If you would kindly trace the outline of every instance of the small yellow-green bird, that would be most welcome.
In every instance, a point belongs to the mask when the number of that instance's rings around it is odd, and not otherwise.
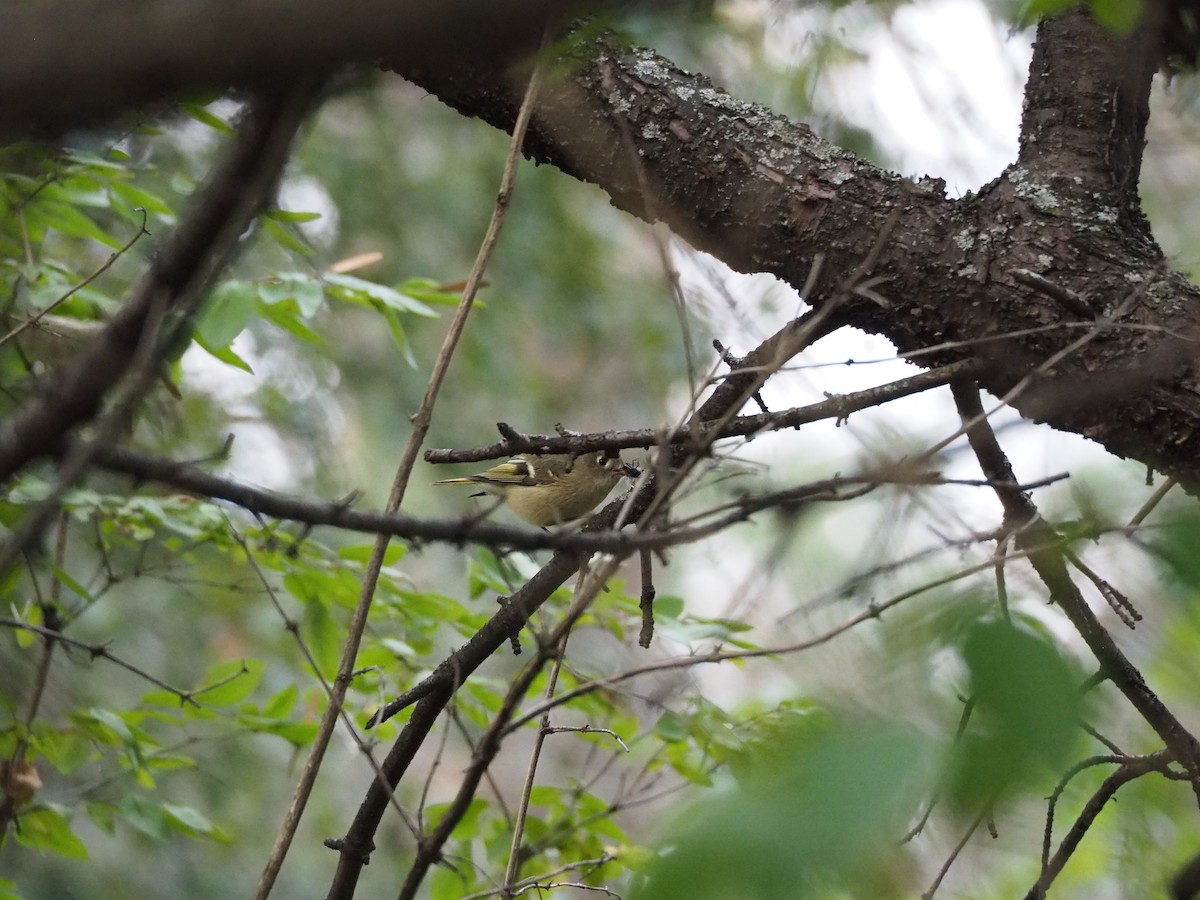
[[[501,497],[518,517],[531,524],[540,527],[565,523],[583,516],[604,500],[622,477],[636,478],[640,473],[635,466],[624,463],[619,457],[598,453],[590,453],[579,456],[565,454],[543,455],[523,454],[475,475],[439,481],[435,484],[474,484],[483,488],[483,492]]]

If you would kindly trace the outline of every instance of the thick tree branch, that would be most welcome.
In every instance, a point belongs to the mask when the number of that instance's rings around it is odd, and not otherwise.
[[[1200,291],[1166,266],[1142,219],[1131,211],[1154,58],[1147,35],[1120,41],[1079,11],[1043,26],[1030,79],[1031,96],[1054,95],[1054,116],[1027,115],[1022,161],[977,194],[951,202],[935,180],[913,181],[885,172],[820,139],[804,126],[732,97],[701,76],[683,71],[650,50],[630,48],[608,35],[576,48],[574,72],[544,92],[526,145],[532,156],[607,190],[616,205],[644,218],[660,218],[683,237],[740,271],[772,272],[799,289],[807,282],[813,259],[824,258],[824,275],[805,297],[819,306],[837,293],[868,247],[894,223],[868,285],[838,312],[841,320],[889,337],[902,351],[947,344],[947,352],[922,357],[930,366],[964,358],[954,343],[1022,333],[976,347],[994,367],[981,383],[998,396],[1070,341],[1069,331],[1081,318],[1057,297],[1077,296],[1097,318],[1112,313],[1137,288],[1143,293],[1105,339],[1061,361],[1014,401],[1022,414],[1095,439],[1112,451],[1169,471],[1194,490],[1200,482],[1200,378],[1192,362],[1200,323]],[[464,113],[510,129],[521,84],[473,60],[454,55],[418,66],[397,60],[395,69]],[[1089,90],[1064,94],[1057,89],[1087,79]],[[1084,173],[1061,167],[1073,160],[1088,164]],[[1036,139],[1040,129],[1052,146],[1044,154]],[[1058,291],[1030,286],[1030,274]],[[1106,161],[1110,171],[1101,179],[1095,169]]]
[[[109,390],[121,379],[134,359],[144,329],[151,317],[190,312],[215,273],[228,263],[238,240],[269,195],[287,157],[293,135],[302,118],[296,110],[306,108],[312,92],[303,97],[267,98],[252,106],[226,156],[192,202],[176,230],[163,245],[127,301],[98,336],[67,367],[48,378],[40,396],[0,425],[0,481],[6,480],[31,459],[54,452],[66,432],[93,417]],[[175,329],[167,328],[161,344],[169,343]]]
[[[73,362],[53,372],[34,399],[0,424],[0,484],[30,461],[60,448],[67,433],[97,416],[102,404],[120,387],[122,396],[96,421],[90,441],[74,443],[60,467],[57,482],[46,497],[32,507],[0,549],[0,571],[6,571],[37,538],[58,507],[64,491],[80,478],[98,450],[118,437],[137,407],[151,378],[197,308],[213,278],[232,259],[238,239],[270,195],[286,161],[293,138],[310,110],[320,84],[315,78],[305,78],[280,91],[258,93],[247,108],[231,146],[191,204],[184,218],[134,288],[130,298]]]
[[[448,48],[501,65],[535,51],[544,24],[583,8],[593,12],[598,4],[555,0],[409,0],[358,0],[350,6],[318,0],[193,0],[187,3],[146,3],[135,0],[62,0],[0,11],[0,134],[49,133],[99,122],[133,106],[238,87],[278,87],[349,62],[366,63],[386,55],[417,61],[444,54]]]

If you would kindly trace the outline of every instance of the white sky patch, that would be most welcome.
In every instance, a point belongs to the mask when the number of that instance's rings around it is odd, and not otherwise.
[[[337,205],[322,184],[310,176],[290,173],[280,185],[278,203],[280,208],[290,212],[317,213],[320,217],[300,224],[299,229],[309,241],[328,248],[336,240],[339,229],[339,218]]]
[[[930,0],[904,5],[894,13],[892,29],[878,26],[848,40],[865,56],[861,64],[840,66],[821,82],[819,93],[825,92],[849,120],[871,131],[886,150],[898,157],[904,174],[945,178],[950,196],[958,196],[989,182],[1016,158],[1023,87],[1031,56],[1032,31],[1010,35],[1006,26],[995,21],[979,0]]]
[[[329,366],[322,371],[323,384],[313,371],[280,348],[268,348],[264,353],[250,332],[243,332],[233,342],[232,349],[254,369],[253,375],[217,360],[199,347],[190,347],[181,360],[185,381],[196,390],[202,390],[220,402],[229,414],[229,432],[234,438],[228,458],[220,468],[240,479],[271,489],[294,489],[297,481],[311,474],[276,430],[261,412],[257,390],[267,383],[285,386],[292,403],[315,405],[329,425],[330,434],[348,433],[348,419],[336,402],[329,398],[329,392],[336,393],[339,381],[337,370]]]

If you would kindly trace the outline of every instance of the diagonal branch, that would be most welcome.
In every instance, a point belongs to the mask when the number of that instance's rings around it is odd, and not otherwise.
[[[1070,11],[1039,30],[1038,60],[1029,80],[1031,93],[1086,82],[1086,90],[1055,92],[1053,108],[1027,104],[1026,145],[1054,122],[1058,161],[1088,160],[1087,178],[1030,151],[976,195],[950,201],[936,179],[904,180],[822,140],[810,128],[735,97],[655,53],[605,33],[571,48],[572,73],[544,92],[528,141],[532,156],[607,191],[616,205],[639,217],[663,219],[678,235],[739,271],[773,273],[801,291],[815,258],[823,257],[826,273],[851,273],[864,251],[894,218],[896,238],[881,251],[872,278],[839,313],[842,321],[889,338],[902,352],[944,344],[946,353],[921,357],[924,365],[941,365],[966,356],[951,345],[1007,334],[981,353],[992,365],[980,383],[999,397],[1069,341],[1061,331],[1037,331],[1042,325],[1071,323],[1111,314],[1135,283],[1146,291],[1117,324],[1162,328],[1157,339],[1131,328],[1040,375],[1015,404],[1021,412],[1178,476],[1190,489],[1200,489],[1200,397],[1193,344],[1200,331],[1200,290],[1167,267],[1142,218],[1129,210],[1144,138],[1146,100],[1156,59],[1154,26],[1127,41],[1114,36],[1082,11]],[[395,69],[457,110],[509,130],[520,88],[507,83],[484,62],[452,53],[430,64],[412,65],[397,59]],[[803,297],[819,307],[838,293],[838,278],[828,278]],[[1106,147],[1113,168],[1103,180],[1093,172]],[[627,134],[635,153],[615,153]],[[1078,309],[1062,304],[1062,295],[1079,299]]]
[[[238,240],[271,194],[288,155],[292,139],[311,108],[319,84],[307,78],[283,92],[259,95],[250,103],[231,146],[135,287],[130,298],[73,362],[47,378],[38,397],[0,424],[0,482],[6,481],[30,461],[56,451],[68,433],[93,419],[118,386],[126,385],[126,397],[109,415],[93,442],[74,444],[63,465],[53,499],[80,476],[99,447],[115,438],[141,397],[144,387],[198,306],[213,278],[233,258]],[[29,514],[21,529],[0,549],[0,570],[4,570],[35,537],[57,504],[44,501]]]
[[[1017,547],[1027,553],[1033,567],[1049,590],[1051,599],[1060,607],[1099,662],[1104,673],[1163,741],[1191,777],[1193,789],[1200,800],[1200,743],[1159,699],[1098,620],[1070,576],[1061,548],[1061,539],[1039,513],[1029,496],[1022,491],[1013,473],[1011,466],[985,416],[977,387],[969,383],[954,383],[951,387],[972,449],[1004,509],[1006,530],[1015,534]]]
[[[1154,772],[1169,776],[1167,751],[1161,751],[1146,756],[1132,757],[1116,757],[1111,760],[1121,762],[1121,766],[1109,775],[1089,799],[1061,842],[1053,857],[1044,860],[1042,870],[1036,883],[1025,896],[1025,900],[1043,900],[1051,884],[1066,864],[1101,811],[1123,785],[1143,775]]]

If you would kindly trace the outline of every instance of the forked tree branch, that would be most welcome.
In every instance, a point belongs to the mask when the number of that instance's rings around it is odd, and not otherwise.
[[[953,345],[998,335],[1022,335],[968,350],[992,363],[980,383],[999,397],[1070,340],[1065,331],[1039,330],[1056,323],[1066,326],[1113,313],[1134,284],[1145,291],[1116,325],[1130,326],[1040,376],[1014,403],[1025,416],[1095,439],[1117,455],[1132,457],[1177,476],[1192,491],[1200,487],[1200,394],[1193,346],[1200,335],[1200,290],[1168,267],[1134,203],[1151,77],[1160,59],[1156,21],[1128,39],[1115,37],[1079,10],[1045,21],[1039,30],[1029,82],[1021,160],[976,194],[950,201],[935,178],[912,181],[880,170],[817,137],[808,127],[731,96],[700,75],[684,71],[652,51],[603,35],[572,49],[573,72],[545,93],[531,129],[532,155],[608,192],[616,205],[638,216],[663,219],[681,237],[741,272],[771,272],[801,290],[817,257],[824,257],[823,278],[804,297],[819,306],[833,297],[873,240],[894,219],[897,239],[884,248],[872,275],[838,314],[842,321],[887,337],[903,352],[942,344],[950,349],[919,361],[934,366],[964,358]],[[453,54],[420,66],[396,60],[395,69],[463,113],[509,129],[520,89],[483,63]],[[635,162],[619,151],[623,135],[634,142]],[[1063,295],[1077,299],[1089,312],[1062,302]],[[1107,155],[1111,171],[1097,171]]]

